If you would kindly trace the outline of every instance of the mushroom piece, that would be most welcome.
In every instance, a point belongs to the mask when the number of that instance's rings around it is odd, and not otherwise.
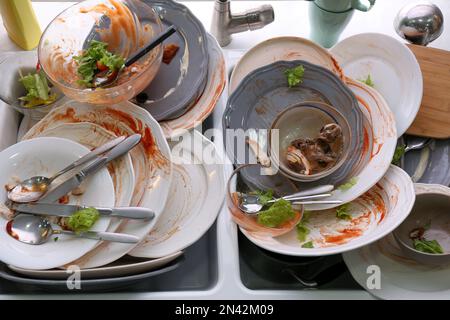
[[[333,123],[325,125],[320,131],[319,138],[320,139],[328,143],[332,143],[333,142],[342,135],[342,131],[341,127],[337,124]]]
[[[310,162],[308,160],[303,154],[300,150],[292,146],[291,146],[287,148],[286,160],[288,161],[289,165],[295,168],[299,168],[302,173],[306,175],[310,175],[312,170]]]

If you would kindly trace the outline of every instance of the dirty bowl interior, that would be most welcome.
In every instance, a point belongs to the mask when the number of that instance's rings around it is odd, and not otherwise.
[[[320,179],[329,175],[336,171],[348,158],[352,138],[349,125],[344,116],[338,111],[330,105],[318,102],[304,102],[292,106],[286,109],[277,116],[271,126],[270,139],[270,156],[275,165],[279,165],[280,171],[290,178],[299,181],[314,181]],[[321,129],[325,124],[336,123],[342,128],[343,138],[343,145],[339,148],[338,159],[334,165],[318,173],[307,175],[296,172],[289,167],[286,157],[287,149],[293,140],[301,138],[308,138],[312,139],[317,138]]]
[[[0,54],[0,73],[2,76],[2,86],[0,86],[0,99],[21,113],[30,117],[35,120],[38,120],[44,117],[57,103],[63,96],[62,92],[56,87],[49,82],[48,84],[51,88],[51,92],[56,94],[56,99],[53,103],[46,105],[42,105],[31,107],[24,107],[19,98],[26,95],[26,91],[23,85],[19,82],[20,76],[20,71],[24,77],[30,73],[35,73],[38,60],[37,53],[34,51],[20,51],[18,52],[5,52]]]
[[[131,99],[149,85],[158,72],[162,57],[162,46],[158,46],[135,63],[122,71],[117,81],[109,87],[94,90],[86,88],[78,83],[77,64],[73,57],[81,54],[89,45],[92,39],[108,43],[108,50],[127,59],[147,44],[156,36],[162,32],[162,26],[159,16],[151,6],[139,0],[88,0],[73,5],[61,13],[51,22],[42,35],[38,48],[39,60],[44,71],[50,80],[68,96],[74,100],[96,104],[112,104]]]
[[[450,263],[450,195],[439,194],[434,193],[421,194],[416,196],[416,201],[412,211],[406,220],[394,231],[394,235],[402,250],[407,256],[421,263],[427,264],[440,265]],[[410,237],[410,232],[417,228],[425,227],[424,238],[428,240],[437,240],[443,249],[444,254],[434,254],[422,252],[415,249],[413,241]]]
[[[303,214],[303,205],[296,205],[292,207],[297,213],[295,218],[277,227],[267,227],[258,223],[256,215],[249,215],[243,212],[239,207],[239,193],[265,192],[272,189],[274,197],[280,197],[292,194],[299,191],[297,187],[288,179],[284,176],[273,170],[262,166],[258,164],[249,164],[247,165],[239,166],[232,174],[229,179],[227,185],[227,205],[233,221],[243,229],[256,235],[274,237],[285,234],[294,229],[300,220]],[[258,179],[256,176],[254,183],[250,181],[246,182],[242,180],[241,175],[246,173],[250,169],[258,172],[258,175],[267,175],[271,177],[272,185],[267,189],[262,189],[258,187]]]

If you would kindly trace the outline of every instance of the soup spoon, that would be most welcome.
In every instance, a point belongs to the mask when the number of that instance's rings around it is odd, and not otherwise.
[[[50,177],[40,176],[35,176],[28,179],[24,180],[12,188],[8,193],[8,199],[15,202],[22,203],[36,201],[46,192],[53,181],[62,175],[77,167],[86,163],[94,159],[98,156],[108,151],[126,139],[123,135],[99,147],[88,153],[63,169]]]
[[[10,236],[21,242],[33,245],[39,245],[48,241],[52,235],[56,235],[63,234],[81,238],[124,243],[139,243],[139,238],[135,236],[126,234],[103,232],[89,231],[78,233],[65,230],[54,230],[48,220],[42,217],[25,214],[19,214],[14,219],[9,221],[7,225],[7,231]]]
[[[293,205],[323,204],[339,204],[343,202],[340,200],[313,200],[315,199],[326,198],[332,195],[329,193],[322,193],[331,191],[335,188],[331,185],[326,185],[306,190],[290,195],[280,198],[271,200],[263,203],[260,196],[256,194],[244,194],[242,193],[238,194],[239,198],[239,202],[238,206],[240,210],[247,214],[251,215],[258,214],[263,208],[267,203],[273,203],[280,199],[283,199],[292,202]]]

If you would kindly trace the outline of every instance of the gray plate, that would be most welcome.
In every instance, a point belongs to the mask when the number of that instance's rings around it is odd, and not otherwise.
[[[363,126],[364,116],[358,105],[357,101],[352,92],[332,73],[326,69],[309,63],[305,61],[299,60],[295,61],[279,61],[256,70],[247,75],[230,97],[223,117],[224,141],[229,158],[236,164],[255,163],[255,157],[246,145],[245,152],[237,152],[233,147],[235,129],[268,129],[277,114],[292,104],[304,101],[322,101],[334,106],[344,115],[351,127],[352,141],[349,160],[332,174],[314,182],[302,183],[295,183],[301,188],[322,184],[331,184],[338,185],[343,183],[360,157],[363,144]],[[274,187],[270,176],[263,176],[249,169],[242,177],[244,181],[260,189],[269,189]],[[295,88],[288,88],[284,70],[300,65],[305,66],[305,71],[302,84]],[[257,135],[260,147],[267,151],[267,138],[263,135]],[[233,128],[232,132],[226,131]]]
[[[158,276],[176,269],[179,266],[180,262],[183,258],[181,257],[163,268],[140,274],[130,276],[101,279],[86,279],[81,281],[81,290],[70,290],[68,289],[66,280],[49,280],[29,278],[11,271],[5,264],[0,263],[0,278],[20,284],[29,285],[43,290],[58,291],[77,293],[96,291],[100,292],[103,291],[111,291],[121,289],[152,277]]]
[[[439,184],[449,186],[450,184],[450,139],[444,140],[436,140],[431,143],[428,148],[430,149],[430,154],[424,174],[418,182],[433,184]],[[405,154],[404,167],[406,172],[411,176],[414,174],[421,156],[422,150],[412,150]]]
[[[208,63],[207,43],[206,32],[201,22],[183,5],[170,0],[163,1],[143,0],[156,10],[160,17],[163,24],[163,30],[171,25],[175,25],[178,31],[167,40],[166,39],[165,44],[175,43],[180,47],[170,64],[161,63],[158,73],[148,87],[143,91],[148,97],[147,102],[140,103],[133,99],[133,101],[150,112],[155,119],[159,121],[178,117],[188,110],[202,93],[205,87],[207,81]]]

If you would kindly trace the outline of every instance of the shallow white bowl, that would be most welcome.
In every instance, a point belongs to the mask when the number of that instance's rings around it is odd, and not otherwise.
[[[384,177],[373,188],[363,195],[350,203],[348,211],[352,218],[351,220],[344,220],[336,218],[336,209],[310,212],[309,221],[305,223],[310,232],[304,242],[313,241],[314,248],[302,248],[302,244],[297,238],[296,227],[288,233],[278,237],[272,237],[241,230],[248,239],[261,248],[277,253],[293,256],[322,256],[342,253],[362,247],[382,238],[391,232],[406,219],[412,208],[415,198],[414,186],[408,174],[401,169],[392,165]]]

